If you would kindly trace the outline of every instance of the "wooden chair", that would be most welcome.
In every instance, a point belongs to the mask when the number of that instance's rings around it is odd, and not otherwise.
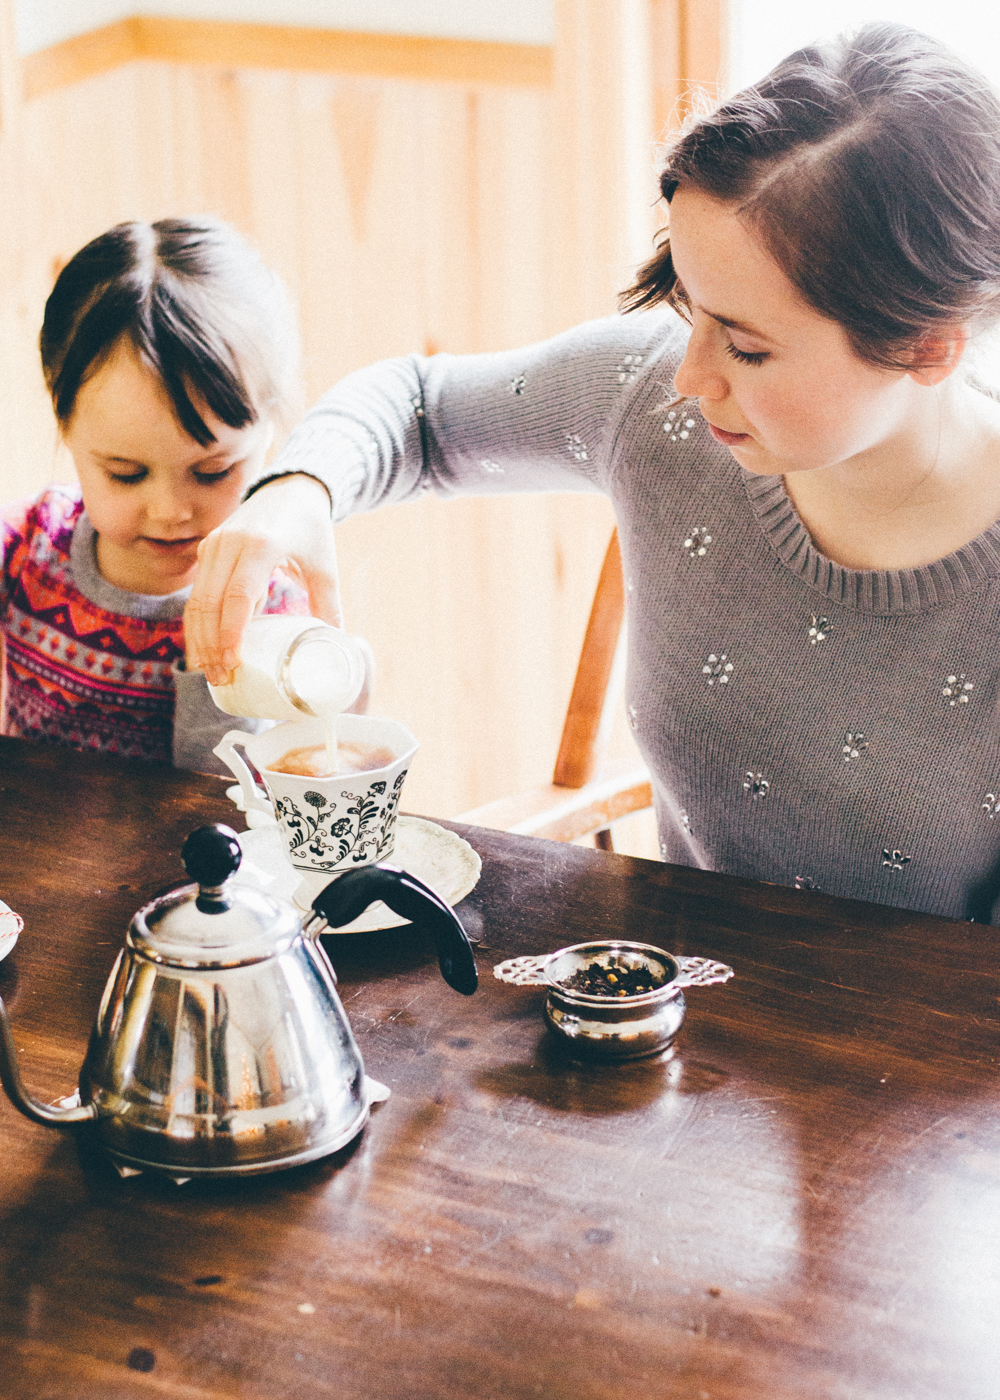
[[[560,841],[572,841],[592,833],[599,848],[614,850],[610,828],[615,821],[653,805],[649,774],[638,757],[606,763],[604,758],[621,682],[625,593],[617,531],[611,536],[595,594],[562,735],[552,782],[479,806],[455,817],[459,822]]]

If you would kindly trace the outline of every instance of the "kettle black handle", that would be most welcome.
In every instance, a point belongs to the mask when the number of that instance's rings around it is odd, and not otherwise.
[[[343,874],[326,886],[313,902],[312,909],[332,927],[340,927],[351,922],[374,902],[381,900],[396,913],[429,930],[434,934],[442,976],[450,986],[464,995],[472,995],[478,987],[478,974],[473,950],[461,922],[447,903],[434,891],[414,876],[396,867],[385,865],[370,865]]]

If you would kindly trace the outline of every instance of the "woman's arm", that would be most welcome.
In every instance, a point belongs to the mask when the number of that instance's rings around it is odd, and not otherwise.
[[[273,568],[280,563],[296,572],[309,591],[313,613],[332,622],[341,618],[331,522],[381,505],[413,499],[429,489],[439,495],[602,490],[616,420],[634,382],[647,374],[676,335],[678,323],[671,313],[654,312],[589,322],[541,344],[499,354],[415,356],[383,362],[348,376],[319,401],[294,432],[273,467],[246,502],[201,545],[198,577],[184,618],[191,665],[202,665],[213,684],[237,664],[240,637]]]

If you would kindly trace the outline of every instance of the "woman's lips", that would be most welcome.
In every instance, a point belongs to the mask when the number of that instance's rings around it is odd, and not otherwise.
[[[751,435],[744,433],[731,433],[723,430],[712,423],[708,422],[709,429],[714,438],[725,445],[731,447],[736,446],[749,441]]]

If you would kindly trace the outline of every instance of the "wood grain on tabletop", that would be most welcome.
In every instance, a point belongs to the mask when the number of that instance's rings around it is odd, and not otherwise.
[[[121,1181],[86,1138],[32,1125],[0,1102],[3,1395],[11,1400],[128,1400],[149,1394],[201,1397],[541,1397],[825,1400],[991,1400],[996,1395],[1000,1240],[996,930],[471,828],[484,875],[459,910],[480,946],[481,991],[465,1000],[440,981],[432,951],[412,929],[326,940],[367,1069],[394,1090],[353,1147],[307,1168],[242,1182],[175,1185],[145,1176]],[[72,1088],[105,975],[136,905],[179,877],[178,850],[190,826],[234,815],[218,780],[0,740],[0,894],[26,918],[21,942],[0,968],[28,1083],[49,1098]],[[542,989],[500,985],[489,973],[499,959],[612,933],[731,962],[738,974],[727,986],[693,990],[676,1057],[611,1068],[573,1064],[542,1030]]]

